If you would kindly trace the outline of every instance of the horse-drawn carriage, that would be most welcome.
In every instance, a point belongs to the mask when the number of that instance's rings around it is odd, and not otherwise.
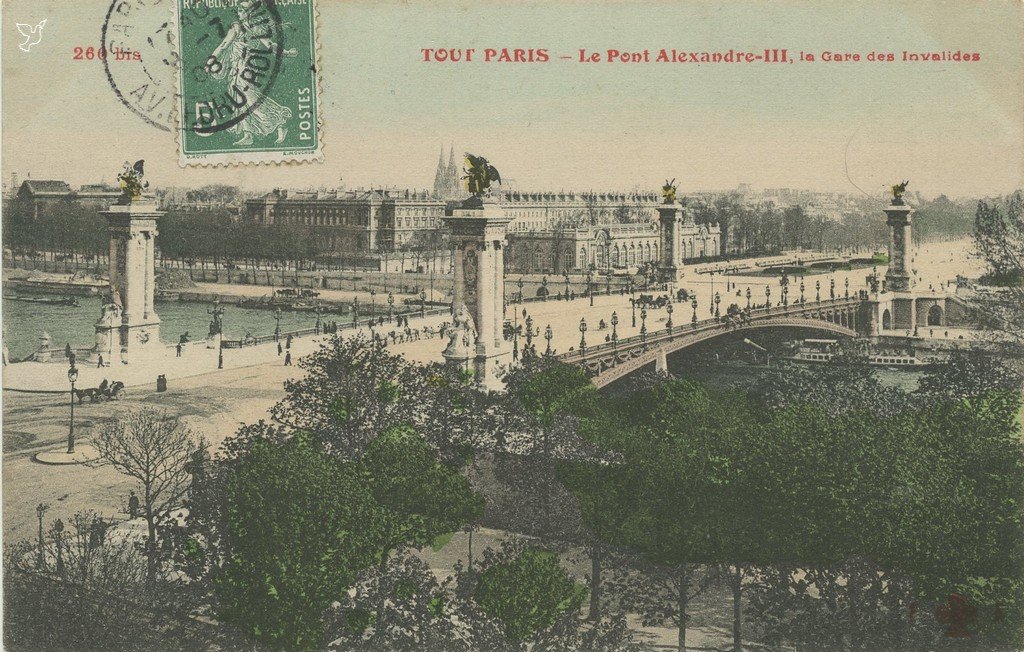
[[[117,400],[126,395],[125,384],[120,381],[116,381],[109,383],[104,379],[98,387],[92,388],[79,389],[73,390],[81,406],[85,398],[89,398],[90,402]]]

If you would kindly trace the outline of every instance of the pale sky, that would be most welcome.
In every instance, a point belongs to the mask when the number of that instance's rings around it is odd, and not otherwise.
[[[99,61],[72,61],[74,46],[98,45],[108,2],[93,0],[3,0],[3,174],[65,179],[74,184],[113,179],[124,160],[147,159],[147,175],[155,186],[230,183],[252,188],[330,186],[375,186],[430,187],[440,148],[483,154],[522,189],[657,189],[666,178],[676,177],[682,191],[751,185],[876,193],[903,178],[924,195],[989,195],[1024,187],[1024,39],[1021,3],[1007,0],[976,1],[654,2],[367,2],[319,0],[325,160],[321,164],[217,169],[178,167],[174,135],[148,125],[122,105],[112,91]],[[894,52],[897,62],[815,63],[728,65],[575,63],[558,57],[576,55],[579,48],[604,53],[604,49],[753,50],[787,48],[792,57],[799,52]],[[552,61],[536,64],[424,63],[419,49],[438,47],[487,48],[547,48]],[[980,53],[980,62],[900,63],[901,51],[959,51]],[[28,53],[19,51],[15,22],[34,24],[46,18],[43,40]]]

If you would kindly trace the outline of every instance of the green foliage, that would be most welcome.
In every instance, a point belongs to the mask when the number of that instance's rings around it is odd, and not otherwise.
[[[410,544],[419,547],[430,545],[437,537],[456,530],[464,524],[480,517],[483,511],[483,499],[471,489],[467,480],[456,471],[439,462],[435,453],[427,446],[426,442],[408,427],[393,428],[371,442],[359,464],[365,485],[378,503],[399,517],[394,523],[396,530],[391,533],[391,545]]]
[[[575,583],[559,565],[557,555],[529,547],[512,559],[492,565],[481,573],[472,597],[485,613],[497,619],[502,623],[506,637],[512,641],[523,641],[552,626],[561,615],[579,610],[588,593],[584,587]]]
[[[301,435],[286,443],[258,442],[241,462],[229,471],[225,488],[225,563],[215,581],[221,616],[242,626],[249,634],[277,646],[296,649],[317,649],[323,644],[323,615],[330,603],[343,597],[358,571],[381,556],[390,517],[376,502],[356,469],[324,453],[309,436]]]

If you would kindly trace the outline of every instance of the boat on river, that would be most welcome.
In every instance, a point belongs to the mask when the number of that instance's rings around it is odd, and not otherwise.
[[[46,297],[32,297],[11,296],[7,297],[7,300],[29,302],[47,305],[74,307],[78,307],[79,303],[75,297],[52,298]]]

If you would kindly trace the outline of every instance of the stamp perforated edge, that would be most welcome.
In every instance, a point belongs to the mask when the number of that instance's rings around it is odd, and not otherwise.
[[[181,122],[181,70],[176,71],[175,78],[176,101],[173,110],[174,138],[179,168],[219,168],[250,166],[271,166],[300,165],[306,163],[322,163],[324,159],[324,125],[321,96],[323,92],[321,58],[321,36],[319,6],[317,0],[309,0],[312,10],[315,59],[315,70],[314,79],[316,87],[317,147],[313,151],[288,154],[287,150],[266,152],[238,152],[185,155],[182,135],[184,127]],[[179,32],[179,0],[173,0],[171,8],[174,37],[173,47],[178,47],[177,36]]]

